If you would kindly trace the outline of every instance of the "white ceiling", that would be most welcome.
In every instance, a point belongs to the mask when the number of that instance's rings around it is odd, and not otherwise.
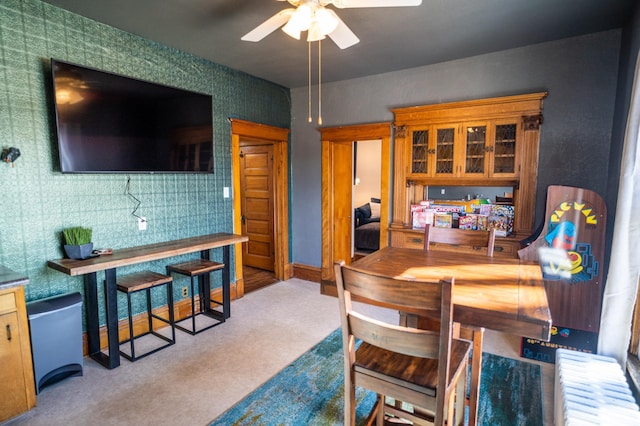
[[[423,0],[419,7],[348,9],[334,9],[342,19],[360,39],[360,43],[342,51],[329,39],[322,42],[322,82],[338,81],[420,66],[553,40],[622,27],[630,15],[636,0]],[[306,86],[308,77],[307,42],[292,39],[279,29],[258,43],[240,41],[243,35],[279,11],[290,6],[287,2],[269,0],[43,0],[49,3],[109,25],[291,88]],[[314,59],[317,54],[314,42]]]

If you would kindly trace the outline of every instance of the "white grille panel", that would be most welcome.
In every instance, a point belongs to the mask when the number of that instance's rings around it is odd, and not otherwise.
[[[595,425],[640,425],[640,412],[626,380],[623,370],[614,358],[563,349],[556,350],[554,419],[556,426]]]

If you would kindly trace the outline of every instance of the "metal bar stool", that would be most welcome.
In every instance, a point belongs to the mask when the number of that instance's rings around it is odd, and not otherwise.
[[[150,271],[144,271],[117,278],[116,286],[118,291],[125,293],[127,298],[129,337],[125,340],[121,341],[120,345],[130,343],[130,355],[121,350],[119,351],[122,356],[131,361],[134,361],[163,349],[175,343],[175,326],[174,317],[172,277],[154,272]],[[132,294],[144,290],[146,294],[146,300],[148,323],[148,331],[134,337],[133,320],[131,298]],[[169,316],[168,320],[153,313],[151,303],[151,288],[162,286],[166,286]],[[163,340],[168,343],[139,355],[135,353],[134,340],[150,334]],[[168,324],[171,328],[171,339],[155,331],[153,327],[153,318]]]
[[[211,299],[207,288],[203,284],[201,278],[210,273],[224,268],[225,264],[204,259],[197,259],[190,261],[166,266],[168,275],[172,272],[188,276],[190,277],[191,295],[191,313],[180,321],[191,319],[191,329],[182,326],[176,323],[175,327],[192,335],[199,333],[226,321],[224,313],[211,309],[211,303],[218,305],[223,305],[223,303]],[[202,314],[217,321],[214,323],[197,329],[196,322],[196,317]],[[196,313],[195,300],[195,281],[196,277],[198,281],[199,309]]]

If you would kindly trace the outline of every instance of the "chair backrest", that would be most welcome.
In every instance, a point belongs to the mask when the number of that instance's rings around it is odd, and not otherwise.
[[[345,370],[353,362],[355,339],[359,339],[372,345],[394,352],[416,357],[438,359],[438,389],[446,389],[450,371],[451,348],[453,333],[453,315],[452,292],[454,285],[454,279],[429,282],[387,277],[373,274],[353,268],[342,261],[335,265],[335,271],[343,334],[343,346],[345,353]],[[381,305],[395,310],[432,316],[439,315],[441,322],[440,331],[423,330],[389,323],[371,317],[357,309],[360,304],[352,304],[352,296],[357,296],[359,302]],[[436,405],[443,408],[444,400]],[[438,399],[442,393],[438,392]]]
[[[425,229],[424,246],[424,250],[431,250],[430,243],[444,244],[458,247],[463,246],[470,250],[476,250],[479,248],[486,248],[486,254],[492,257],[494,253],[495,237],[495,229],[487,231],[467,230],[455,228],[441,228],[432,226],[427,224]]]

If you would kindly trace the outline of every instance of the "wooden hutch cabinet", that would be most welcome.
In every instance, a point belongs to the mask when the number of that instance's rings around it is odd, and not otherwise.
[[[542,122],[542,101],[547,92],[393,109],[395,134],[394,187],[393,220],[391,226],[391,245],[402,247],[423,247],[423,231],[412,229],[410,206],[425,198],[426,188],[431,185],[446,186],[492,186],[513,188],[514,212],[514,230],[511,236],[497,238],[496,251],[517,257],[519,241],[532,234],[536,193],[540,126]]]

